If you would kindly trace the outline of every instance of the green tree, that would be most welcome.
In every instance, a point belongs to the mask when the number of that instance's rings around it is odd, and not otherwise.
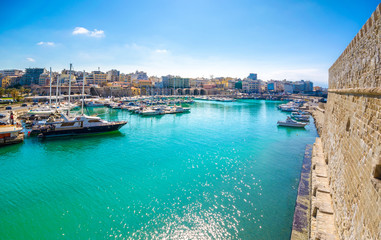
[[[10,94],[12,89],[8,88],[6,89],[5,90],[5,94],[7,94],[7,97],[10,97]]]
[[[25,88],[24,87],[20,87],[19,90],[19,91],[22,96],[25,92]]]
[[[14,102],[19,99],[20,95],[19,97],[19,91],[16,89],[12,89],[10,93],[12,97]]]
[[[31,94],[31,89],[27,88],[24,90],[24,94],[25,92],[28,96],[30,92]]]
[[[5,89],[1,87],[0,88],[0,98],[1,96],[2,98],[5,93]]]

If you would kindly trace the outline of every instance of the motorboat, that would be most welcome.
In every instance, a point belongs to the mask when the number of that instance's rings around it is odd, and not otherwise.
[[[95,101],[87,101],[86,104],[86,106],[91,107],[101,107],[105,106],[105,104],[101,102]]]
[[[292,119],[288,116],[286,120],[284,121],[278,121],[277,124],[278,126],[295,127],[304,128],[307,124],[308,123],[299,122]]]
[[[188,113],[190,112],[190,108],[180,107],[182,106],[176,106],[176,105],[172,107],[168,107],[165,109],[165,113],[169,114],[184,113]]]
[[[28,115],[35,115],[44,116],[48,116],[55,113],[57,111],[54,109],[52,109],[48,107],[42,107],[40,108],[32,109],[27,112]]]
[[[144,116],[160,115],[165,114],[164,110],[161,108],[144,108],[141,112],[140,110],[140,114]]]
[[[309,122],[309,116],[303,115],[293,115],[290,117],[297,121],[305,122]]]

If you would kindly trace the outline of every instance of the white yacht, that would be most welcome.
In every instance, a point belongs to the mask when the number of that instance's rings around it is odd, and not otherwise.
[[[277,122],[278,126],[294,127],[298,127],[303,128],[308,124],[306,123],[304,123],[296,121],[292,119],[288,116],[286,120],[287,121],[279,121]]]
[[[38,127],[40,132],[38,136],[42,138],[49,137],[68,136],[86,134],[106,132],[119,130],[123,126],[128,122],[124,121],[109,122],[98,117],[92,116],[82,115],[70,118],[64,114],[62,114],[63,121],[51,122],[46,122],[46,124]]]
[[[141,112],[140,110],[140,114],[144,116],[160,115],[165,114],[164,110],[161,108],[144,108]]]

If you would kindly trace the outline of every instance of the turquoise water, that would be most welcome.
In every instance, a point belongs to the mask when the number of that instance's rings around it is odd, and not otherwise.
[[[151,117],[143,117],[120,110],[101,108],[89,109],[89,113],[97,112],[101,117],[110,120],[129,120],[128,124],[116,133],[41,141],[34,138],[28,138],[21,144],[0,148],[0,239],[289,239],[298,183],[305,145],[313,143],[317,134],[313,125],[306,126],[306,130],[277,127],[276,122],[287,117],[275,108],[281,102],[247,100],[230,103],[200,101],[192,105],[192,112],[188,114]]]

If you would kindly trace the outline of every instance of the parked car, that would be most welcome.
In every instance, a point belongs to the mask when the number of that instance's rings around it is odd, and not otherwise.
[[[10,106],[8,106],[4,109],[8,110],[12,110],[12,107]]]
[[[33,104],[33,106],[38,105],[38,102],[33,102],[32,106]]]
[[[21,107],[25,107],[29,106],[25,103],[21,105]]]

